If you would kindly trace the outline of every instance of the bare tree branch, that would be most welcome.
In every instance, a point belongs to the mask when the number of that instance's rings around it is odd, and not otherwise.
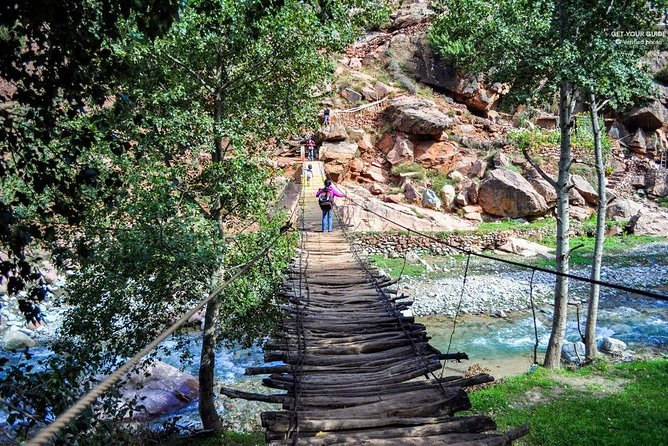
[[[529,163],[541,176],[545,180],[554,188],[557,189],[557,182],[544,172],[544,171],[531,157],[528,152],[526,148],[522,148],[522,152],[525,158]]]

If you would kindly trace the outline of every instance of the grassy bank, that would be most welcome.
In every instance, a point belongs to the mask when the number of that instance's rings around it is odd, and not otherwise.
[[[265,445],[264,432],[242,433],[230,432],[226,432],[222,434],[213,434],[194,437],[181,438],[174,439],[164,444],[167,446],[258,446]]]
[[[493,387],[471,393],[470,398],[476,413],[485,413],[493,416],[501,432],[526,423],[530,426],[530,434],[515,444],[548,446],[553,445],[653,445],[664,444],[668,436],[668,400],[665,396],[668,391],[668,359],[659,359],[632,363],[612,365],[605,362],[575,371],[548,372],[540,367],[532,373],[512,377]]]

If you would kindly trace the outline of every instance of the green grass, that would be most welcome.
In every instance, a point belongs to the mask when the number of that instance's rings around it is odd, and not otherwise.
[[[668,197],[664,197],[656,200],[658,206],[665,208],[668,208]]]
[[[444,185],[449,184],[454,184],[454,181],[448,177],[448,175],[435,169],[431,169],[427,172],[427,176],[431,182],[432,190],[439,194]]]
[[[394,278],[398,278],[401,273],[404,262],[404,258],[386,258],[380,255],[373,255],[369,257],[376,266],[384,271]],[[426,271],[426,267],[421,264],[412,264],[407,261],[403,272],[403,276],[418,276],[423,275]]]
[[[167,446],[260,446],[266,444],[263,432],[242,433],[226,431],[222,434],[212,434],[207,436],[192,438],[176,438],[164,443]]]
[[[483,234],[512,230],[524,230],[546,228],[552,228],[556,226],[556,220],[550,217],[527,223],[511,219],[505,219],[492,222],[481,222],[476,232]]]
[[[502,431],[527,423],[530,428],[530,434],[514,444],[530,446],[575,445],[653,445],[664,444],[668,434],[668,400],[665,396],[668,391],[668,359],[654,360],[615,365],[608,368],[595,368],[587,372],[588,377],[597,376],[606,379],[624,379],[629,380],[618,393],[602,393],[594,389],[607,388],[598,384],[576,387],[569,385],[569,378],[582,377],[583,373],[561,372],[559,381],[549,372],[538,368],[533,374],[513,377],[494,387],[475,392],[470,395],[475,412],[491,414]],[[544,401],[530,405],[525,397],[527,391],[540,391]]]
[[[403,163],[405,164],[400,164],[392,168],[391,171],[392,174],[397,175],[404,173],[417,173],[415,179],[419,180],[423,180],[427,173],[426,169],[420,164],[416,163]]]

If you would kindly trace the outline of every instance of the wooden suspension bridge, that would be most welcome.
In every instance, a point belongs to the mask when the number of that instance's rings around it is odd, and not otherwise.
[[[269,362],[282,361],[282,365],[248,368],[246,374],[269,375],[262,381],[266,387],[283,390],[283,394],[261,395],[222,389],[227,396],[281,403],[283,410],[262,413],[268,445],[422,445],[445,444],[476,445],[505,445],[526,434],[529,428],[523,427],[505,433],[495,433],[496,425],[490,417],[483,415],[457,417],[456,413],[472,407],[464,388],[494,380],[487,373],[469,377],[436,375],[442,360],[456,358],[461,354],[445,355],[429,345],[425,327],[402,313],[409,304],[397,302],[396,291],[390,289],[393,281],[380,275],[358,258],[339,226],[331,233],[320,233],[321,214],[314,192],[323,184],[322,163],[313,162],[315,175],[310,185],[302,189],[301,246],[288,277],[284,292],[286,317],[281,330],[265,343],[265,360]]]

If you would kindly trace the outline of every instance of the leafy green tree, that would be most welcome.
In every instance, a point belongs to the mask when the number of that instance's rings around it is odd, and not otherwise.
[[[39,303],[46,294],[39,272],[27,259],[25,249],[37,240],[54,241],[57,225],[80,223],[78,198],[84,188],[96,181],[96,170],[85,163],[83,155],[91,146],[92,136],[86,129],[72,127],[66,123],[91,107],[102,104],[108,95],[107,85],[116,69],[110,62],[110,45],[124,35],[126,22],[131,22],[150,39],[168,28],[176,15],[179,2],[175,0],[120,0],[116,1],[42,0],[29,1],[7,0],[0,8],[0,98],[0,207],[0,249],[9,256],[0,264],[0,280],[6,281],[10,296],[27,290],[27,295],[19,299],[19,305],[28,322],[38,323],[42,317]]]
[[[525,151],[527,159],[555,189],[557,194],[557,272],[568,274],[569,238],[568,192],[572,186],[570,179],[573,112],[577,98],[585,93],[592,104],[593,122],[597,157],[602,161],[600,131],[596,116],[602,107],[595,95],[606,96],[620,104],[627,102],[641,84],[640,70],[628,60],[636,60],[642,49],[629,50],[615,43],[613,31],[650,29],[665,10],[664,2],[642,2],[620,5],[604,1],[550,1],[500,0],[488,2],[476,0],[451,0],[438,3],[444,12],[434,25],[430,33],[431,43],[443,57],[462,68],[488,73],[492,79],[510,83],[516,100],[526,103],[538,103],[557,94],[559,107],[560,153],[558,177],[556,181],[544,173]],[[559,367],[567,314],[568,279],[559,275],[556,282],[553,324],[544,365],[550,368]],[[605,178],[601,162],[597,162],[600,189]],[[599,266],[602,240],[599,236],[598,251]],[[603,202],[599,208],[599,215],[605,211]],[[599,294],[597,288],[592,288],[592,296]],[[595,311],[590,318],[595,326]],[[624,23],[629,14],[634,17],[628,22]],[[588,337],[593,344],[593,333]]]
[[[604,243],[607,200],[602,130],[599,115],[606,106],[619,111],[631,105],[651,93],[651,76],[646,66],[641,61],[649,51],[658,46],[664,38],[657,28],[668,7],[668,1],[632,1],[617,5],[608,0],[594,0],[583,3],[578,12],[578,19],[583,25],[576,41],[580,68],[575,81],[580,89],[584,101],[589,107],[594,139],[595,164],[599,199],[597,207],[597,225],[591,275],[591,279],[599,281]],[[588,311],[585,333],[586,358],[592,359],[597,353],[595,337],[600,287],[592,284],[589,292]],[[645,38],[653,33],[660,37]]]
[[[129,32],[125,41],[113,47],[126,75],[119,90],[109,124],[118,143],[132,148],[110,163],[125,183],[113,209],[101,207],[89,219],[96,224],[105,219],[125,226],[109,235],[88,233],[87,240],[99,240],[92,252],[102,251],[88,265],[73,295],[80,306],[68,329],[85,339],[89,328],[81,329],[83,320],[95,317],[105,327],[89,327],[111,337],[119,317],[129,319],[117,342],[122,351],[137,350],[136,342],[124,343],[123,338],[147,339],[140,335],[160,323],[153,315],[148,325],[147,316],[187,308],[202,289],[211,288],[253,250],[246,249],[276,231],[276,220],[266,218],[274,193],[265,152],[269,140],[278,139],[314,122],[316,91],[332,73],[327,51],[339,50],[349,42],[365,11],[351,17],[344,2],[333,2],[324,16],[318,3],[291,1],[212,2],[203,0],[185,3],[174,26],[164,36],[148,42],[139,33]],[[200,413],[205,428],[222,429],[214,404],[214,348],[222,333],[249,341],[270,323],[276,307],[269,301],[287,252],[285,246],[273,260],[265,262],[247,278],[238,280],[222,299],[212,301],[206,308],[200,368]],[[260,228],[254,235],[237,232],[248,220]],[[101,296],[109,300],[104,313],[96,312],[93,302]],[[186,250],[177,267],[173,267],[173,248]],[[266,308],[267,317],[258,317],[258,308]],[[114,351],[107,341],[103,351]],[[164,274],[164,280],[151,279]]]
[[[513,87],[513,93],[520,101],[531,102],[557,94],[559,106],[560,148],[559,171],[557,181],[543,173],[544,177],[557,191],[557,272],[568,274],[569,239],[568,192],[570,188],[571,146],[571,137],[577,86],[573,83],[574,49],[571,39],[580,24],[574,22],[568,13],[574,6],[573,2],[506,0],[487,2],[480,0],[455,0],[443,2],[447,13],[435,23],[430,35],[432,43],[437,50],[464,68],[489,73],[493,79],[510,83]],[[544,363],[546,367],[555,368],[560,366],[561,345],[565,331],[568,295],[568,279],[560,275],[556,280],[553,325]],[[478,22],[477,26],[470,28],[461,23],[466,20]],[[475,43],[476,57],[465,54]],[[470,9],[479,15],[474,18],[464,18]]]

